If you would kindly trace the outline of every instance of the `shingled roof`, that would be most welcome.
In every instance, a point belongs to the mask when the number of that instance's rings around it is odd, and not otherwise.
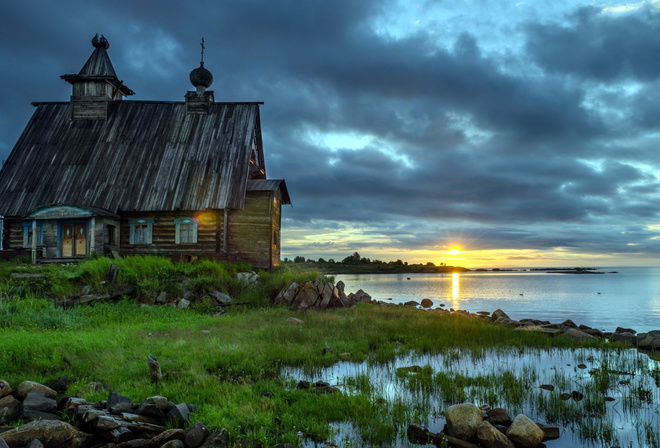
[[[24,216],[31,210],[46,204],[62,203],[85,207],[97,207],[111,212],[222,209],[243,209],[250,172],[250,160],[256,153],[259,165],[264,168],[258,103],[213,103],[207,116],[187,114],[185,102],[116,101],[109,103],[108,120],[71,120],[70,103],[34,103],[36,111],[0,172],[0,216]],[[250,189],[257,190],[282,186],[284,204],[290,203],[284,181],[251,181]]]

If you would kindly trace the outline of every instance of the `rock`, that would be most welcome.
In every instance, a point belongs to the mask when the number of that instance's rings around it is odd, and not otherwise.
[[[189,409],[185,403],[180,403],[171,407],[167,415],[167,420],[171,422],[175,426],[179,427],[183,427],[188,421],[189,415]]]
[[[296,294],[299,287],[299,283],[293,282],[289,287],[280,291],[273,301],[274,305],[283,305],[290,306]]]
[[[2,437],[9,446],[25,446],[34,439],[40,440],[46,448],[86,448],[92,440],[92,435],[80,431],[68,423],[60,421],[48,420],[34,421],[2,433]]]
[[[424,308],[431,308],[434,304],[434,302],[430,299],[426,298],[421,301],[421,306]]]
[[[424,445],[430,443],[430,438],[428,429],[420,425],[416,424],[409,424],[407,430],[407,435],[408,439],[411,443]]]
[[[159,447],[161,448],[185,448],[184,442],[180,441],[182,440],[175,439],[167,442],[164,444]]]
[[[240,272],[236,274],[236,276],[238,280],[244,283],[249,284],[257,283],[259,279],[259,275],[257,273],[253,272]]]
[[[597,339],[595,337],[575,328],[570,328],[561,335],[569,339],[580,341],[593,340]]]
[[[513,420],[511,425],[506,432],[506,436],[518,446],[522,448],[535,448],[541,443],[544,437],[544,433],[539,426],[525,415],[523,414],[518,414]]]
[[[155,300],[155,303],[163,304],[168,302],[168,297],[167,292],[163,291],[159,293]]]
[[[51,413],[57,412],[57,401],[51,398],[47,398],[43,390],[31,390],[27,395],[23,401],[23,405],[24,411],[37,411]]]
[[[34,439],[24,448],[45,448],[43,444],[40,440],[36,439]]]
[[[550,391],[554,391],[554,385],[546,384],[542,384],[544,385],[540,385],[539,388],[542,389]]]
[[[9,383],[8,382],[4,380],[0,380],[0,398],[2,398],[12,393],[12,390]]]
[[[498,318],[503,317],[507,319],[511,319],[510,318],[503,310],[499,309],[498,309],[494,311],[491,316],[490,319],[492,322],[495,322]]]
[[[505,409],[501,408],[493,408],[485,411],[488,417],[488,421],[493,425],[503,425],[508,427],[512,421],[509,415]]]
[[[56,399],[57,395],[56,391],[42,384],[30,381],[24,381],[19,384],[14,393],[14,394],[19,400],[23,400],[31,390],[39,390],[43,391],[45,396],[49,398]]]
[[[132,400],[128,397],[114,392],[111,392],[108,397],[106,404],[106,409],[110,410],[118,405],[123,403],[132,405],[133,404]]]
[[[0,439],[0,448],[10,448],[2,438],[1,436]]]
[[[537,423],[537,426],[544,432],[544,436],[543,441],[559,439],[560,435],[560,430],[559,426]]]
[[[261,442],[250,440],[239,440],[232,444],[233,448],[263,448],[263,444]]]
[[[165,414],[164,410],[152,403],[147,403],[143,402],[143,403],[139,405],[136,411],[137,414],[149,417],[156,418],[164,418]]]
[[[145,404],[153,404],[159,408],[159,409],[164,410],[168,409],[171,405],[171,404],[167,398],[163,396],[151,396],[153,397],[149,397],[142,403]]]
[[[0,399],[0,425],[10,423],[16,421],[21,416],[22,410],[22,403],[11,395],[8,395]]]
[[[314,282],[308,281],[303,286],[297,293],[295,297],[291,303],[289,307],[292,310],[305,310],[309,308],[314,308],[318,301],[320,303],[319,297],[319,293],[315,287]]]
[[[151,438],[151,441],[154,445],[159,446],[170,442],[176,440],[181,441],[185,436],[185,431],[182,429],[169,429]]]
[[[505,326],[510,327],[520,327],[524,325],[517,321],[510,319],[511,318],[501,316],[496,319],[496,320],[492,322],[497,325]]]
[[[290,317],[287,319],[287,323],[295,325],[300,325],[304,324],[304,321],[300,319],[292,317]]]
[[[636,330],[628,328],[621,327],[617,327],[615,330],[615,333],[629,333],[634,335],[637,333]]]
[[[61,421],[63,420],[58,414],[33,410],[26,410],[24,409],[21,416],[23,422],[29,422],[39,420],[52,420]]]
[[[177,308],[181,309],[185,309],[189,308],[191,302],[188,300],[184,298],[183,298],[179,300],[177,304]]]
[[[413,301],[408,301],[404,303],[404,306],[407,307],[416,307],[420,305],[417,301],[411,300]]]
[[[660,349],[660,330],[656,330],[646,333],[642,333],[637,336],[637,344],[639,348],[648,349]]]
[[[575,328],[579,328],[578,327],[572,320],[569,319],[565,321],[560,324],[565,327]]]
[[[227,448],[229,445],[229,436],[228,432],[224,427],[211,433],[204,441],[200,448]]]
[[[447,433],[451,436],[463,440],[468,440],[474,437],[480,424],[483,420],[483,413],[476,405],[469,403],[464,403],[451,406],[447,409],[445,413],[447,424]]]
[[[230,304],[233,302],[232,298],[228,295],[224,293],[217,291],[214,290],[209,293],[209,295],[212,299],[215,304],[220,305],[225,305]]]
[[[621,333],[614,333],[610,336],[609,340],[612,342],[619,343],[632,347],[639,345],[637,341],[638,337],[631,333],[623,332]]]
[[[184,443],[187,448],[196,448],[200,447],[208,435],[208,430],[204,424],[198,421],[185,432]]]
[[[506,436],[487,421],[483,421],[477,429],[477,440],[479,441],[480,445],[486,448],[514,448],[513,442]]]

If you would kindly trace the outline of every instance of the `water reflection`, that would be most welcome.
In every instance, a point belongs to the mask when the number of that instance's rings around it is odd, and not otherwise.
[[[460,294],[460,273],[452,273],[452,291],[453,305],[452,305],[454,309],[460,309],[460,300],[459,302]]]

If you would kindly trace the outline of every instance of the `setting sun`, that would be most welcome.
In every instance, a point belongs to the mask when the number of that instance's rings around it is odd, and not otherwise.
[[[454,248],[447,252],[447,253],[451,255],[457,255],[461,253],[460,249]]]

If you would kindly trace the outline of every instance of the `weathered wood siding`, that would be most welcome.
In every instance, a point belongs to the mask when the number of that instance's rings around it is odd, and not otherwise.
[[[139,212],[123,213],[120,231],[120,237],[121,255],[128,255],[147,254],[160,255],[187,254],[215,254],[218,250],[218,241],[222,241],[223,219],[223,212],[216,210],[206,210],[200,213],[195,211],[175,212]],[[154,220],[152,227],[152,244],[130,244],[130,234],[129,219],[144,219],[149,218]],[[199,219],[197,234],[197,243],[185,244],[176,244],[176,232],[175,219],[185,219],[187,218],[195,218]]]
[[[229,250],[238,259],[249,262],[254,266],[269,269],[273,267],[272,259],[273,239],[273,219],[271,215],[271,207],[273,207],[272,192],[249,192],[246,196],[244,209],[236,211],[232,210],[229,216]]]

